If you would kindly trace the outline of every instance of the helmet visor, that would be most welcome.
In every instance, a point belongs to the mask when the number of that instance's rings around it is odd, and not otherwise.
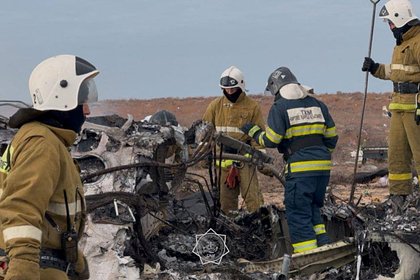
[[[80,86],[78,94],[78,105],[81,105],[85,103],[90,103],[97,102],[98,100],[98,94],[95,82],[94,82],[93,78],[89,78],[89,79],[84,80]]]
[[[269,87],[268,83],[267,83],[264,90],[264,95],[268,96],[266,95],[272,95],[272,94]]]
[[[223,88],[229,88],[238,87],[238,81],[235,79],[231,77],[227,76],[220,78],[220,86]]]

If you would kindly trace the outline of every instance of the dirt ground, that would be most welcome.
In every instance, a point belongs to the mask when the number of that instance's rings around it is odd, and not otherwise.
[[[315,96],[329,107],[330,113],[335,121],[339,138],[338,144],[333,156],[333,167],[330,185],[331,192],[339,199],[348,201],[354,174],[355,157],[350,154],[356,151],[361,123],[362,109],[365,96],[361,93],[346,93],[338,92],[334,94],[316,94]],[[92,116],[117,114],[127,118],[127,114],[131,114],[135,120],[139,120],[160,110],[165,109],[175,114],[180,125],[188,127],[196,120],[201,118],[207,106],[215,97],[173,98],[164,98],[144,100],[139,99],[121,100],[105,100],[91,107]],[[387,137],[389,125],[389,119],[383,111],[383,107],[389,103],[389,93],[368,93],[366,98],[364,118],[361,133],[361,147],[376,146],[380,147],[387,146]],[[378,178],[367,184],[360,184],[356,185],[355,199],[361,198],[361,203],[378,202],[384,200],[388,193],[384,178]],[[282,207],[283,201],[283,188],[277,180],[258,173],[259,180],[266,203],[272,203]],[[261,104],[262,111],[265,119],[273,101],[273,96],[255,95],[249,95]],[[386,162],[380,162],[373,160],[369,160],[364,164],[358,165],[356,172],[372,171],[378,168],[386,167]],[[277,163],[282,161],[281,157],[276,150],[269,150],[269,154],[273,156]],[[188,171],[206,175],[204,169],[195,168]]]

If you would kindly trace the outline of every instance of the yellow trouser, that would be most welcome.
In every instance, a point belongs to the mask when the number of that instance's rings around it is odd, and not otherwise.
[[[220,193],[220,197],[221,209],[224,213],[228,214],[229,211],[238,210],[238,197],[239,193],[240,193],[245,202],[247,210],[250,212],[253,212],[259,209],[264,203],[262,194],[258,183],[257,172],[255,166],[245,163],[243,167],[239,168],[240,178],[240,184],[239,188],[230,189],[224,184],[229,168],[222,168],[221,180]]]
[[[405,195],[411,194],[413,190],[412,181],[412,170],[411,172],[412,159],[414,159],[416,171],[420,175],[420,126],[416,125],[413,112],[399,111],[392,111],[391,123],[390,127],[389,138],[388,163],[389,169],[389,190],[390,194]]]

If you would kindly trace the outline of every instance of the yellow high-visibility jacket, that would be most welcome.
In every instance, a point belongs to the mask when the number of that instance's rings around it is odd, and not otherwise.
[[[6,251],[11,262],[15,259],[20,265],[22,270],[39,263],[40,248],[61,249],[61,232],[67,230],[66,215],[66,207],[64,197],[64,191],[66,192],[71,221],[80,238],[83,232],[84,224],[86,219],[84,193],[79,168],[70,155],[69,148],[74,142],[77,136],[75,132],[50,126],[37,122],[30,122],[21,127],[2,156],[0,166],[0,248]],[[45,217],[46,212],[59,227],[55,228]],[[83,260],[83,256],[79,253],[78,263]],[[35,273],[33,279],[37,278]]]
[[[217,132],[223,132],[229,136],[245,143],[247,142],[252,146],[261,150],[263,147],[257,143],[249,136],[241,131],[241,127],[249,122],[257,125],[264,130],[265,127],[260,106],[258,102],[252,99],[242,92],[237,101],[233,103],[223,96],[217,98],[210,103],[203,117],[203,120],[209,122],[213,123]]]
[[[414,26],[403,35],[403,41],[401,44],[394,47],[391,64],[380,64],[379,67],[373,75],[378,78],[395,82],[409,82],[420,83],[420,26]],[[389,106],[390,111],[396,110],[403,111],[415,111],[415,94],[403,94],[394,92]]]

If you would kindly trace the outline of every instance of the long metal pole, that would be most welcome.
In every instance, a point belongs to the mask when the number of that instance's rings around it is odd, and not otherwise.
[[[364,98],[363,102],[361,119],[359,128],[358,141],[356,156],[354,168],[353,179],[351,191],[349,200],[349,204],[353,204],[354,195],[356,187],[356,179],[355,181],[357,171],[361,141],[361,137],[363,125],[365,111],[367,95],[368,88],[369,72],[370,71],[366,71],[365,81]],[[373,40],[374,29],[375,21],[376,7],[377,3],[381,0],[370,0],[370,1],[373,5],[373,10],[372,15],[370,35],[368,53],[368,57],[370,58],[371,56]]]

